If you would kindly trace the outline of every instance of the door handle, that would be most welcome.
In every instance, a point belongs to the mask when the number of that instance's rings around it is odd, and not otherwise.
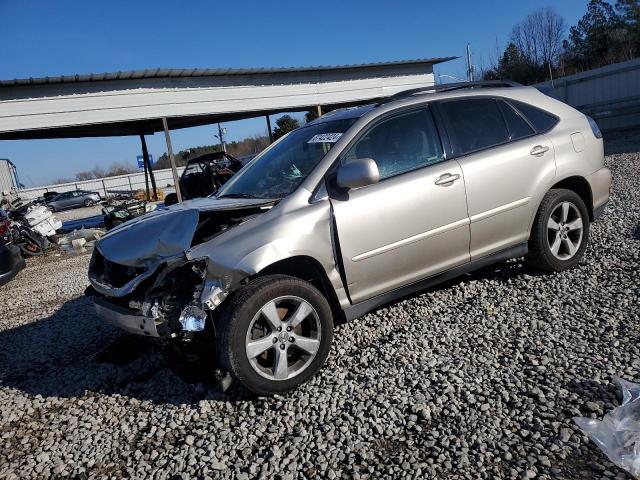
[[[436,179],[434,183],[437,185],[442,186],[450,186],[456,181],[461,178],[459,174],[455,174],[445,173]]]
[[[530,154],[536,156],[541,156],[549,150],[549,146],[536,145],[531,149]]]

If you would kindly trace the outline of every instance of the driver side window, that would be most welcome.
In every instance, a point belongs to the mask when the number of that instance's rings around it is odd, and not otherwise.
[[[438,133],[430,112],[425,108],[399,114],[381,121],[368,130],[347,152],[343,158],[341,163],[347,163],[356,159],[371,158],[376,162],[380,173],[380,180],[443,161],[443,153]]]

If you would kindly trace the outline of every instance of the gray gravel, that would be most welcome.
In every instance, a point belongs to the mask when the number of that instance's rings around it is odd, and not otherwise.
[[[103,205],[99,204],[88,207],[84,207],[65,210],[59,212],[55,212],[55,216],[61,220],[65,221],[83,219],[89,217],[97,215],[101,215],[102,211],[102,206]]]
[[[640,154],[622,154],[606,159],[615,177],[613,198],[605,218],[593,226],[591,246],[583,263],[573,271],[552,275],[540,275],[516,261],[486,269],[378,311],[337,329],[329,362],[317,377],[290,395],[268,399],[252,399],[236,385],[224,392],[213,382],[201,380],[196,370],[176,372],[153,345],[125,336],[94,318],[90,303],[82,297],[88,257],[49,256],[29,261],[29,267],[0,291],[0,478],[58,477],[251,478],[260,477],[323,478],[626,478],[570,421],[574,415],[599,416],[620,403],[611,378],[615,375],[640,382],[639,306],[640,204]]]

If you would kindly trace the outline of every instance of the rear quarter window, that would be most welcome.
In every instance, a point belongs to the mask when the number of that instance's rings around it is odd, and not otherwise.
[[[515,111],[514,108],[503,101],[499,101],[500,108],[504,116],[510,132],[510,140],[512,141],[527,137],[535,134],[533,129],[521,115],[521,114]]]
[[[558,123],[558,118],[555,116],[538,108],[522,102],[514,101],[510,101],[516,109],[522,113],[534,127],[538,133],[549,131]]]

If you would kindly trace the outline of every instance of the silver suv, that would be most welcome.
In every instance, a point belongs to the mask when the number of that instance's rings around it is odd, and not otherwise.
[[[601,215],[608,200],[612,174],[604,165],[602,136],[592,118],[531,88],[511,84],[482,82],[406,91],[373,105],[335,111],[286,135],[251,161],[213,197],[189,201],[131,220],[104,236],[96,245],[89,273],[97,314],[129,332],[182,343],[207,342],[215,347],[221,366],[251,391],[264,395],[291,390],[314,375],[329,355],[335,322],[353,319],[390,301],[478,268],[524,255],[535,268],[558,272],[577,265],[587,246],[590,223]]]

